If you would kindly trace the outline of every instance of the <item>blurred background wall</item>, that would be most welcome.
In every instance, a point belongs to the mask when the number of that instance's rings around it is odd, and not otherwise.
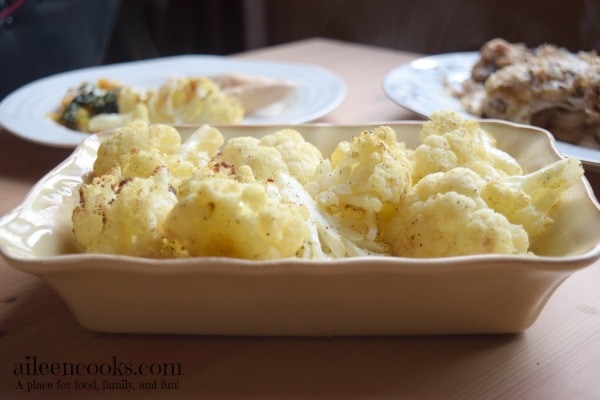
[[[573,50],[600,50],[600,0],[0,0],[0,98],[23,84],[54,73],[95,65],[183,54],[212,54],[225,55],[312,37],[321,37],[428,54],[478,50],[487,40],[497,37],[534,46],[544,43],[551,43]]]
[[[575,50],[598,48],[600,44],[600,1],[596,0],[395,0],[371,0],[354,2],[341,0],[312,1],[308,0],[264,0],[265,18],[268,41],[277,43],[313,35],[323,36],[430,54],[453,51],[476,50],[486,41],[495,37],[502,37],[510,41],[520,41],[532,45],[549,42]]]
[[[429,54],[457,51],[477,50],[485,41],[497,37],[534,46],[544,43],[552,43],[574,51],[600,49],[600,0],[325,0],[130,0],[122,2],[120,16],[107,57],[108,61],[164,55],[191,53],[229,54],[254,48],[314,37],[322,37]]]

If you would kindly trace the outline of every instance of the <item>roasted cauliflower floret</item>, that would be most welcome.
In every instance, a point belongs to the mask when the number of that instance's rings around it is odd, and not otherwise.
[[[142,121],[134,121],[116,132],[100,144],[94,166],[94,175],[99,176],[109,173],[117,166],[124,178],[137,177],[146,178],[153,174],[158,167],[168,167],[171,178],[171,184],[175,187],[179,186],[180,181],[192,175],[195,168],[204,167],[217,153],[225,139],[218,130],[207,125],[201,127],[182,143],[181,138],[177,130],[171,126],[159,124],[151,125]]]
[[[271,179],[277,170],[286,170],[302,183],[306,183],[313,175],[322,158],[320,151],[313,145],[305,140],[300,133],[292,129],[285,129],[265,136],[261,139],[250,137],[243,137],[231,138],[224,146],[221,153],[222,160],[238,167],[246,164],[251,167],[257,180]]]
[[[74,209],[72,215],[73,231],[75,239],[84,251],[88,251],[98,239],[102,233],[105,223],[105,211],[113,201],[119,188],[119,178],[115,175],[104,175],[99,177],[95,177],[91,183],[81,185],[78,190],[79,198],[79,206]]]
[[[222,92],[217,84],[208,78],[198,77],[170,79],[159,87],[158,91],[151,93],[147,102],[150,121],[154,123],[181,124],[233,124],[240,123],[244,116],[244,110],[238,101]]]
[[[381,219],[386,219],[389,214],[385,211],[397,203],[410,187],[412,166],[407,156],[407,151],[403,145],[398,143],[395,132],[389,127],[382,126],[368,131],[363,131],[349,142],[340,142],[329,159],[323,161],[319,166],[312,181],[306,185],[306,189],[315,200],[320,212],[328,216],[344,237],[348,238],[358,247],[376,253],[386,253],[389,249],[380,241],[381,229]]]
[[[400,203],[388,228],[386,239],[392,246],[394,255],[425,257],[494,253],[499,254],[526,254],[536,237],[544,233],[552,224],[552,208],[562,193],[575,184],[584,173],[578,159],[563,159],[541,169],[525,175],[509,175],[495,178],[483,177],[471,169],[458,167],[446,172],[431,173],[420,180]]]
[[[495,139],[487,132],[480,127],[478,122],[474,120],[463,119],[459,114],[449,111],[432,113],[430,121],[425,122],[420,133],[421,144],[414,151],[414,167],[413,182],[417,182],[425,176],[432,173],[448,171],[457,167],[464,167],[488,173],[492,173],[496,176],[501,175],[514,175],[523,173],[521,167],[513,157],[497,148]]]
[[[294,257],[309,234],[307,221],[308,215],[306,208],[297,204],[283,201],[277,189],[269,184],[240,182],[231,177],[219,175],[208,176],[202,171],[182,184],[177,195],[178,202],[166,218],[165,227],[168,236],[181,242],[191,256],[219,256],[259,260]]]
[[[164,156],[176,153],[181,144],[181,137],[175,128],[165,125],[151,125],[142,121],[136,121],[120,129],[100,144],[95,162],[93,172],[97,177],[105,174],[115,167],[120,167],[124,177],[148,177],[160,166],[166,166],[168,163]]]
[[[406,148],[397,142],[396,134],[390,127],[382,126],[371,130],[363,131],[349,142],[344,141],[339,143],[329,160],[321,163],[317,173],[313,180],[319,184],[319,197],[328,197],[321,199],[323,204],[343,208],[347,205],[354,206],[372,211],[380,211],[383,204],[397,202],[411,185],[411,179],[412,165],[408,159]]]
[[[275,148],[287,166],[287,171],[301,183],[306,183],[313,175],[318,165],[323,159],[321,152],[311,143],[307,142],[304,138],[298,131],[291,129],[284,129],[271,134],[267,135],[260,139],[259,145]]]
[[[218,153],[220,148],[224,142],[224,138],[219,130],[208,125],[203,125],[195,131],[185,140],[174,154],[175,158],[169,157],[169,165],[173,175],[182,180],[191,176],[195,170],[207,167],[212,160]]]
[[[178,242],[169,239],[164,235],[163,224],[166,217],[176,203],[176,198],[169,184],[168,170],[161,166],[148,178],[123,178],[116,175],[104,175],[93,179],[91,183],[80,187],[80,204],[73,212],[72,216],[74,237],[84,251],[92,253],[104,253],[159,258],[181,257],[187,255]]]
[[[476,254],[526,254],[529,246],[527,233],[522,226],[510,223],[505,216],[489,207],[481,197],[481,191],[486,182],[477,174],[466,168],[458,167],[446,172],[439,172],[427,175],[416,184],[401,201],[394,216],[390,221],[386,234],[386,239],[391,246],[393,255],[407,257],[443,257]]]
[[[545,232],[553,222],[551,216],[551,209],[563,192],[575,184],[583,175],[584,171],[579,160],[568,158],[556,162],[530,174],[510,176],[498,181],[492,180],[485,185],[481,195],[490,207],[506,216],[511,223],[522,225],[527,232],[531,241],[539,235]]]

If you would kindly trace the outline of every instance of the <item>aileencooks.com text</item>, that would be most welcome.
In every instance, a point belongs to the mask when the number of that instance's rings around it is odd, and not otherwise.
[[[20,377],[57,376],[112,376],[116,377],[145,376],[158,376],[163,377],[183,375],[181,364],[177,362],[142,362],[136,363],[120,360],[115,355],[103,362],[83,362],[51,361],[41,360],[36,356],[27,355],[22,360],[14,362],[12,371],[15,376]]]

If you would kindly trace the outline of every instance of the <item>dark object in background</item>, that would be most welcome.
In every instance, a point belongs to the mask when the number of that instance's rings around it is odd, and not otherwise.
[[[268,45],[278,44],[309,37],[318,36],[427,54],[433,54],[462,51],[477,51],[488,40],[498,37],[514,43],[523,42],[532,48],[546,42],[575,51],[600,50],[600,0],[446,0],[374,0],[354,2],[349,8],[347,0],[316,1],[312,0],[262,0],[264,4]]]
[[[0,0],[0,43],[0,99],[21,86],[42,77],[69,70],[102,64],[118,14],[120,0]]]
[[[124,0],[0,0],[0,13],[16,4],[16,10],[0,20],[0,99],[20,86],[43,76],[88,66],[184,54],[209,54],[226,55],[265,46],[313,37],[323,37],[426,54],[460,51],[477,51],[483,43],[496,37],[533,46],[547,42],[573,50],[600,50],[600,0],[488,0],[484,1],[470,0],[371,0],[349,4],[348,0]]]
[[[75,69],[105,64],[184,54],[214,54],[225,55],[245,50],[243,0],[17,0],[0,0],[0,18],[5,10],[6,17],[0,19],[0,100],[12,91],[27,83],[46,76]]]
[[[187,54],[206,54],[227,55],[245,50],[244,40],[245,26],[243,0],[128,0],[121,3],[119,15],[104,63],[111,63]]]

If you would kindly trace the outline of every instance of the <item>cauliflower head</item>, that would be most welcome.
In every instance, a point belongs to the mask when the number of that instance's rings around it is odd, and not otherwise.
[[[376,253],[386,253],[388,248],[380,241],[382,221],[388,217],[387,209],[399,202],[411,185],[411,176],[412,166],[404,146],[398,143],[396,134],[390,127],[381,126],[371,130],[367,130],[352,138],[350,142],[344,141],[338,144],[331,157],[320,164],[311,182],[306,185],[306,189],[315,200],[320,212],[326,215],[331,224],[336,225],[343,236],[350,239],[357,246]]]
[[[177,203],[166,217],[165,228],[167,236],[182,243],[191,256],[219,256],[250,259],[270,259],[294,257],[308,236],[308,213],[305,207],[298,204],[284,201],[275,187],[255,182],[240,182],[230,175],[226,176],[222,174],[208,175],[200,170],[198,174],[183,182],[177,195]]]
[[[139,120],[119,129],[100,144],[94,164],[93,169],[95,176],[100,176],[110,172],[114,167],[120,167],[122,174],[126,177],[148,177],[153,174],[156,168],[160,166],[166,166],[168,162],[165,156],[174,154],[181,145],[181,137],[176,129],[166,125],[150,125],[146,122]]]
[[[474,170],[462,167],[457,167],[448,171],[429,174],[420,180],[402,200],[396,210],[387,230],[385,240],[391,244],[395,255],[423,257],[432,257],[473,254],[526,254],[537,237],[547,231],[553,222],[552,210],[562,194],[579,180],[584,172],[578,159],[561,159],[539,170],[527,174],[490,177],[482,177]]]
[[[477,254],[527,254],[529,243],[527,233],[522,226],[511,223],[505,216],[489,207],[480,195],[486,181],[473,171],[466,168],[458,167],[448,171],[429,174],[415,184],[399,204],[395,214],[390,220],[384,239],[392,246],[392,255],[407,257],[444,257]]]
[[[244,165],[250,166],[257,180],[263,180],[272,179],[276,171],[281,170],[287,171],[299,181],[304,184],[310,180],[322,159],[322,154],[314,145],[306,141],[298,131],[291,129],[283,129],[258,139],[253,137],[238,137],[229,139],[221,151],[221,159],[225,162],[232,164],[237,167]]]
[[[182,180],[192,175],[193,171],[197,168],[205,167],[217,153],[224,140],[223,136],[218,130],[207,125],[202,126],[194,132],[182,143],[179,133],[176,129],[170,126],[161,124],[149,124],[145,121],[137,120],[115,131],[115,133],[101,143],[99,147],[93,170],[95,176],[100,176],[112,173],[113,168],[119,168],[121,175],[126,178],[138,177],[145,178],[149,177],[160,167],[168,168],[171,179],[171,184],[176,188]]]
[[[162,166],[156,170],[154,174],[146,178],[125,178],[109,174],[94,178],[91,183],[79,187],[80,203],[72,213],[73,233],[77,242],[85,252],[118,254],[145,257],[164,258],[188,256],[179,243],[165,237],[163,226],[166,217],[176,203],[176,198],[169,184],[168,170]]]
[[[457,167],[464,167],[495,176],[522,174],[522,170],[520,165],[513,157],[497,148],[495,140],[491,134],[481,128],[478,122],[474,120],[465,119],[453,111],[442,111],[431,114],[431,120],[425,122],[420,133],[421,144],[414,150],[414,166],[413,181],[417,182],[426,175],[437,172],[445,172]]]
[[[244,110],[237,100],[221,91],[218,85],[209,78],[199,77],[173,78],[162,84],[157,91],[150,94],[146,102],[150,121],[154,123],[177,124],[236,124],[242,122],[244,115]]]
[[[527,232],[530,240],[534,240],[537,236],[545,232],[553,222],[551,215],[552,207],[556,204],[563,192],[575,184],[583,176],[584,171],[579,160],[571,158],[562,159],[529,174],[511,176],[498,180],[490,180],[484,187],[481,194],[489,207],[506,216],[511,223],[522,225]]]

